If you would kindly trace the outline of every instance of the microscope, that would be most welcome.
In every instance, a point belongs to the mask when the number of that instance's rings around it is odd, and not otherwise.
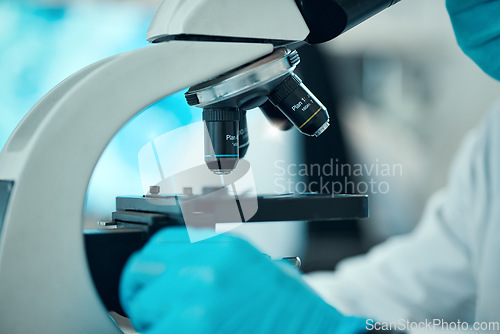
[[[82,237],[83,210],[88,182],[99,158],[113,136],[133,117],[156,101],[187,88],[186,103],[201,108],[205,127],[205,166],[215,175],[230,176],[245,155],[248,144],[246,113],[258,107],[275,124],[283,129],[295,127],[305,135],[318,136],[330,125],[327,110],[293,72],[300,60],[296,49],[305,43],[314,44],[330,40],[400,0],[164,0],[146,37],[153,45],[99,61],[72,75],[53,89],[35,105],[15,130],[0,155],[0,333],[122,333],[107,312],[120,307],[105,293],[116,288],[119,277],[106,277],[95,263],[107,255],[111,259],[100,266],[124,260],[131,250],[117,252],[123,246],[140,247],[157,228],[183,223],[176,198],[155,196],[154,191],[146,197],[117,199],[117,210],[113,215],[114,223],[124,225],[124,229]],[[368,215],[367,198],[361,195],[327,197],[312,194],[300,196],[257,197],[258,210],[244,222],[264,221],[362,218]]]

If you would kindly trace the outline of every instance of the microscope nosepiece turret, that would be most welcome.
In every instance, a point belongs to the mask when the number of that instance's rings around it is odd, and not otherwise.
[[[236,166],[239,159],[243,158],[249,146],[246,112],[251,109],[260,108],[272,124],[285,131],[294,126],[303,134],[318,137],[329,127],[329,116],[326,109],[293,72],[300,61],[297,51],[292,51],[285,48],[278,48],[271,54],[252,63],[190,88],[185,95],[189,105],[203,108],[203,120],[205,124],[205,161],[208,168],[216,174],[221,175],[230,173]]]

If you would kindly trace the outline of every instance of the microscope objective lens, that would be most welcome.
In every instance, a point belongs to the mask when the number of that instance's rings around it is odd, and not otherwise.
[[[241,116],[239,126],[239,157],[240,159],[245,157],[246,153],[248,150],[250,142],[249,141],[249,137],[247,121],[246,110],[241,110],[240,114]]]
[[[241,113],[237,108],[205,108],[203,111],[203,120],[205,124],[205,162],[210,170],[217,175],[227,175],[235,168],[239,160],[240,154],[239,137]]]
[[[302,82],[298,76],[292,73],[272,92],[269,98],[272,104],[280,110],[300,132],[306,135],[318,137],[329,127],[329,116],[327,110],[322,104],[310,91]]]

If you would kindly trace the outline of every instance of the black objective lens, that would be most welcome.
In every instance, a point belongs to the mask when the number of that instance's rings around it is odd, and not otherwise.
[[[249,147],[249,139],[248,128],[247,123],[246,110],[241,110],[240,114],[239,131],[239,159],[244,158]]]
[[[321,103],[309,90],[302,82],[299,77],[292,73],[272,92],[269,98],[273,105],[280,109],[283,114],[304,134],[317,137],[323,133],[329,126],[329,116],[327,110]]]
[[[241,114],[239,110],[234,108],[223,108],[219,109],[203,109],[203,118],[206,127],[205,136],[205,161],[208,167],[214,174],[221,175],[229,174],[237,165],[239,158],[239,135]]]

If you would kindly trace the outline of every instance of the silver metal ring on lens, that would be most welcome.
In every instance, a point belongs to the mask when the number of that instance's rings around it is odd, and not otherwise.
[[[329,128],[330,124],[329,121],[326,121],[314,134],[313,136],[315,137],[319,137],[325,130]]]
[[[191,87],[185,95],[191,105],[203,108],[219,102],[224,101],[253,90],[293,72],[300,61],[297,51],[292,51],[285,48],[279,48],[269,55],[256,62],[196,86]]]

